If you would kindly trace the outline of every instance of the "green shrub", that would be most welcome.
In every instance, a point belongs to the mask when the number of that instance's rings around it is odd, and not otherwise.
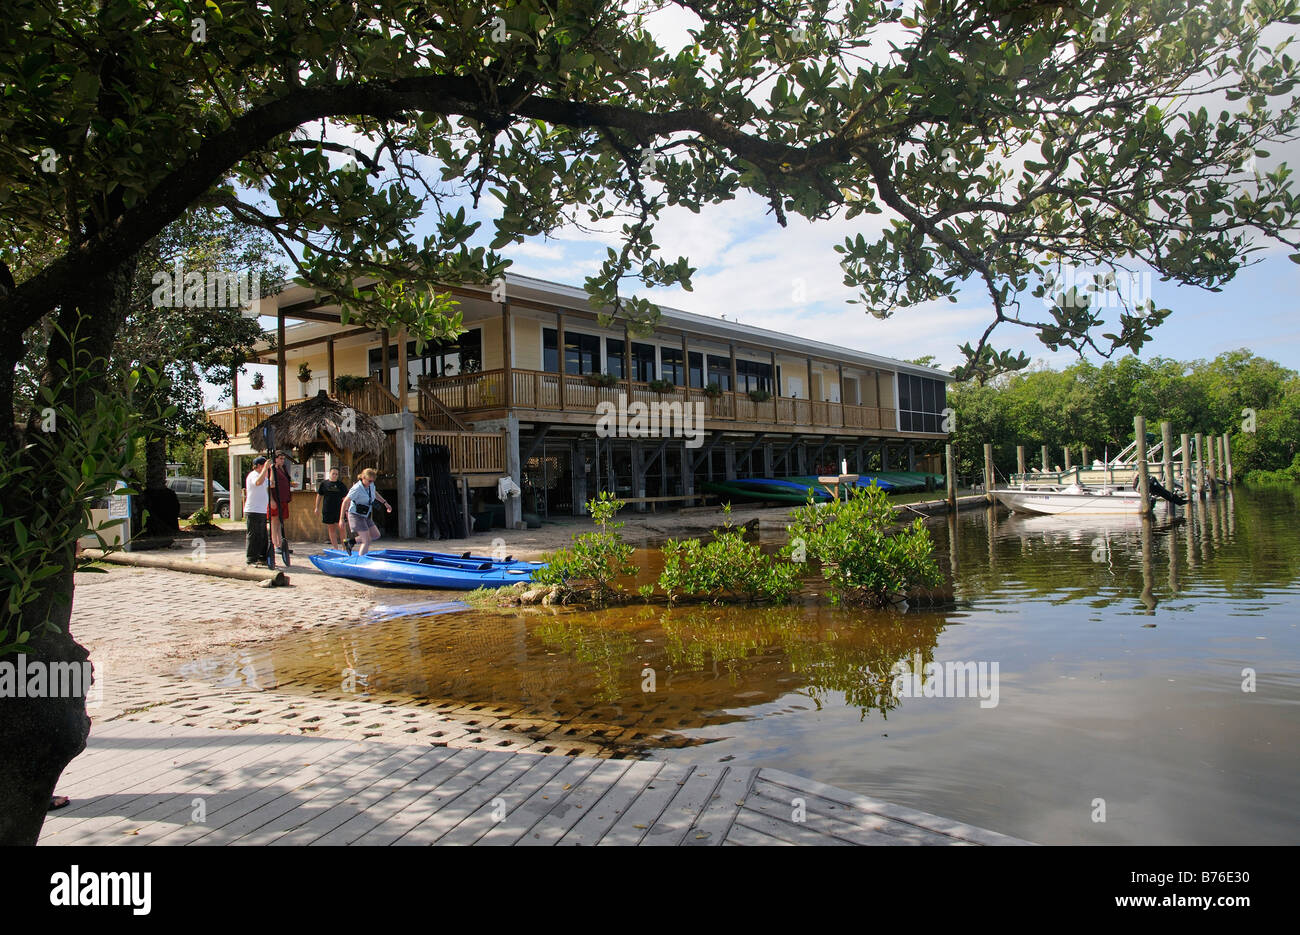
[[[606,490],[596,498],[587,502],[587,508],[600,531],[575,536],[572,546],[543,556],[546,566],[532,573],[532,582],[542,585],[558,585],[571,595],[590,597],[594,602],[602,604],[622,591],[615,581],[616,577],[633,574],[635,567],[631,561],[633,547],[623,542],[620,530],[624,523],[613,521],[613,517],[624,504]]]
[[[212,511],[205,508],[200,508],[189,517],[189,520],[192,525],[201,526],[209,525],[212,523],[213,515]]]
[[[865,603],[881,607],[895,602],[916,586],[937,586],[943,579],[933,555],[933,543],[923,520],[919,518],[906,528],[891,534],[889,530],[896,524],[893,508],[885,491],[874,485],[867,488],[852,488],[845,499],[817,506],[810,504],[795,511],[794,521],[789,527],[792,545],[803,545],[807,558],[819,562],[833,602]]]
[[[1265,470],[1259,469],[1248,472],[1245,479],[1248,484],[1292,484],[1300,482],[1300,453],[1297,453],[1290,466],[1277,470]]]
[[[698,539],[669,540],[662,549],[664,563],[658,584],[672,603],[682,598],[706,599],[715,602],[763,602],[786,603],[799,591],[802,568],[783,557],[764,554],[757,544],[745,541],[742,529],[732,529],[729,519],[722,530],[713,531],[711,542],[703,543]],[[729,506],[723,510],[729,514]]]

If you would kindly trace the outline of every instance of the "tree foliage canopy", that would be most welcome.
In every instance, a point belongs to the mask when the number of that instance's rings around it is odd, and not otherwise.
[[[1148,265],[1160,277],[1217,289],[1268,238],[1298,249],[1293,228],[1299,204],[1285,167],[1256,175],[1256,157],[1294,134],[1296,70],[1277,25],[1300,23],[1298,0],[1094,0],[885,3],[781,0],[751,4],[702,0],[509,0],[501,4],[393,1],[211,0],[200,9],[176,1],[11,0],[0,28],[0,76],[7,104],[0,118],[0,205],[10,223],[0,237],[0,260],[13,281],[0,304],[6,332],[19,335],[88,280],[108,274],[192,205],[220,205],[296,250],[302,279],[342,296],[359,316],[380,316],[432,336],[446,331],[448,303],[405,283],[492,278],[505,267],[495,250],[566,223],[622,225],[622,243],[587,284],[594,300],[643,321],[654,307],[619,290],[626,276],[647,285],[689,283],[688,259],[665,257],[654,241],[654,221],[667,204],[696,209],[748,190],[764,196],[777,220],[893,213],[882,234],[868,226],[839,246],[846,280],[875,315],[955,293],[966,280],[981,281],[995,311],[988,329],[968,351],[973,373],[1023,365],[1027,359],[992,350],[991,329],[1002,323],[1027,324],[1051,347],[1138,350],[1167,312],[1121,289],[1110,332],[1095,291],[1058,288],[1060,267],[1096,269],[1104,286]],[[646,17],[674,5],[698,16],[693,44],[672,55],[655,42]],[[467,221],[462,197],[498,203],[491,248],[470,246],[478,225]],[[370,142],[353,152],[321,135],[329,120]],[[415,237],[414,220],[432,213],[435,233]],[[1018,299],[1032,291],[1046,298],[1035,313]]]
[[[1130,356],[1098,366],[1085,361],[1058,371],[1043,368],[1001,377],[982,385],[973,381],[951,386],[948,401],[954,412],[953,440],[958,450],[958,474],[977,477],[982,470],[983,443],[993,443],[996,468],[1006,476],[1016,469],[1016,445],[1026,445],[1028,465],[1038,466],[1040,446],[1047,444],[1052,466],[1063,463],[1063,448],[1071,447],[1076,464],[1085,445],[1094,459],[1116,454],[1132,440],[1134,415],[1145,415],[1149,431],[1158,432],[1160,422],[1169,420],[1175,433],[1231,434],[1234,471],[1241,476],[1253,470],[1286,469],[1300,449],[1300,374],[1243,349],[1224,353],[1209,361],[1182,362],[1165,358],[1141,359]]]

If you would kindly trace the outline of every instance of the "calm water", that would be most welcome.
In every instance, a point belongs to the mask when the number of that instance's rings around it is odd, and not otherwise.
[[[897,612],[836,611],[815,602],[789,609],[635,606],[605,613],[421,614],[295,634],[261,652],[199,660],[183,669],[195,677],[287,691],[338,691],[343,670],[356,672],[358,691],[386,700],[447,699],[500,706],[512,718],[575,726],[593,741],[666,759],[774,766],[877,797],[1045,843],[1297,843],[1300,758],[1300,541],[1296,498],[1287,491],[1237,491],[1184,522],[1092,521],[970,513],[930,527],[951,584],[935,608]],[[896,696],[898,662],[910,664],[984,663],[988,679],[959,697]],[[1242,691],[1252,671],[1255,691]]]

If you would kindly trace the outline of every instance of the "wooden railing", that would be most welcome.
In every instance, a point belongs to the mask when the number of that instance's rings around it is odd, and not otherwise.
[[[436,444],[448,446],[451,454],[451,473],[456,474],[483,473],[505,474],[505,433],[483,433],[452,431],[435,432],[416,432],[414,436],[415,444]]]
[[[843,428],[851,430],[896,431],[896,410],[889,408],[782,397],[759,402],[742,392],[724,392],[711,396],[699,388],[675,387],[662,395],[651,390],[648,383],[633,381],[630,389],[626,380],[609,387],[595,385],[583,376],[542,371],[516,369],[509,372],[511,406],[516,409],[595,413],[602,401],[617,405],[621,394],[628,394],[628,403],[703,403],[706,420],[801,428]],[[451,413],[506,409],[507,400],[505,389],[507,374],[503,369],[445,378],[421,378],[421,390]]]
[[[487,409],[499,409],[505,405],[505,371],[499,369],[436,379],[421,376],[420,385],[429,387],[431,392],[446,409],[457,412]]]
[[[430,428],[461,431],[469,431],[469,427],[453,412],[447,408],[430,388],[427,383],[422,382],[418,389],[418,413],[420,417]]]
[[[378,375],[374,375],[371,379],[358,388],[337,393],[336,398],[341,402],[355,409],[370,415],[378,415],[395,414],[401,410],[401,405],[397,397],[385,386],[379,382]]]
[[[228,409],[208,412],[208,418],[223,429],[229,436],[244,435],[265,419],[279,411],[278,403],[270,402],[239,408],[235,410]],[[300,399],[288,401],[289,405],[304,401]]]

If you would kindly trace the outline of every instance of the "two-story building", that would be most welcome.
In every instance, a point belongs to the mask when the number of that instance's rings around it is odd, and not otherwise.
[[[650,502],[687,503],[704,480],[809,474],[826,470],[939,470],[947,373],[801,336],[665,307],[652,334],[632,334],[621,324],[602,326],[582,289],[509,274],[503,288],[454,287],[466,329],[454,342],[417,347],[407,336],[341,323],[338,307],[299,286],[261,300],[260,313],[277,324],[258,350],[258,362],[277,365],[277,403],[231,408],[211,415],[230,435],[231,477],[243,477],[238,459],[251,453],[246,432],[269,413],[325,389],[377,418],[388,434],[388,447],[376,457],[347,467],[375,466],[398,506],[397,532],[415,536],[415,445],[430,443],[449,446],[452,472],[467,488],[466,499],[496,503],[498,480],[507,475],[523,490],[523,497],[507,497],[506,522],[519,523],[522,514],[575,514],[599,490],[610,490],[642,509]],[[312,486],[329,465],[324,455],[306,467],[305,485]],[[311,376],[298,380],[303,363]]]

